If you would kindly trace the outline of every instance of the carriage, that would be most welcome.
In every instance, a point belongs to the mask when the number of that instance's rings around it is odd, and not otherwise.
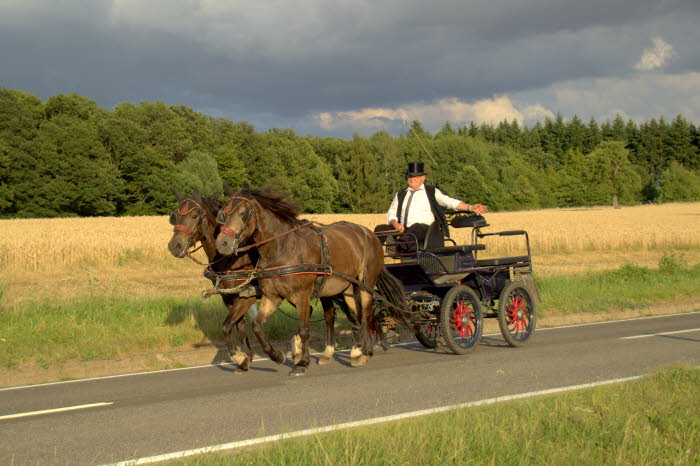
[[[457,354],[466,354],[475,349],[483,334],[483,318],[497,318],[503,338],[510,346],[521,346],[529,339],[535,328],[539,297],[532,273],[532,263],[528,232],[521,230],[482,232],[489,225],[482,216],[465,214],[461,212],[448,212],[452,228],[471,228],[471,244],[458,245],[450,237],[444,238],[436,221],[431,227],[421,245],[413,234],[377,233],[385,246],[385,267],[403,284],[408,310],[415,315],[421,330],[416,336],[420,343],[427,348],[435,348],[440,344]],[[524,237],[523,250],[527,250],[527,255],[482,259],[478,259],[479,252],[486,250],[487,237]],[[383,300],[375,299],[375,314],[382,335],[394,335],[395,321],[388,313]]]
[[[241,371],[247,371],[253,357],[242,318],[259,297],[260,305],[252,320],[252,328],[263,349],[274,362],[283,363],[286,355],[270,343],[262,327],[284,298],[296,307],[299,318],[299,332],[291,344],[294,363],[291,375],[303,375],[309,364],[309,324],[311,299],[320,298],[326,322],[326,350],[318,361],[323,364],[331,360],[335,344],[334,331],[335,308],[339,305],[357,329],[350,361],[353,366],[366,364],[377,341],[386,347],[397,325],[406,326],[425,347],[436,348],[440,343],[459,355],[472,351],[482,338],[484,317],[497,317],[505,339],[511,346],[520,346],[528,340],[535,328],[538,294],[532,275],[532,265],[528,233],[521,230],[484,233],[481,229],[489,226],[483,217],[454,212],[448,215],[453,228],[471,228],[471,244],[457,245],[452,239],[443,237],[437,223],[430,226],[426,239],[420,245],[415,236],[405,233],[388,237],[373,233],[361,225],[345,222],[323,225],[298,218],[298,208],[280,193],[247,187],[235,192],[225,185],[229,200],[222,208],[215,199],[202,199],[196,190],[191,198],[174,191],[180,204],[170,219],[175,228],[168,248],[175,257],[191,256],[195,244],[200,241],[209,259],[205,273],[215,286],[203,295],[221,294],[229,311],[224,327],[229,352]],[[496,236],[524,236],[527,255],[484,259],[478,258],[478,253],[486,248],[485,238]],[[235,325],[245,348],[241,349],[233,342],[231,331]]]

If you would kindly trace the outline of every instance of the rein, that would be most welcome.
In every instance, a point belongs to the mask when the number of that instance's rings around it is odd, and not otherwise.
[[[275,236],[238,249],[238,252],[246,251],[250,249],[267,243],[284,236],[300,229],[311,225],[310,221],[306,220],[304,223],[296,227],[281,234]]]
[[[305,220],[303,223],[296,227],[278,235],[272,237],[238,249],[237,252],[240,253],[267,243],[284,236],[300,229],[311,225],[311,221]],[[254,203],[251,199],[241,196],[232,196],[221,211],[228,215],[234,210],[233,200],[240,200],[249,203],[252,207],[253,216],[255,217],[256,227],[257,229],[257,211]],[[222,225],[220,228],[221,233],[235,238],[239,234],[234,230]],[[250,219],[250,215],[245,220],[243,226],[239,229],[243,232],[246,228]]]

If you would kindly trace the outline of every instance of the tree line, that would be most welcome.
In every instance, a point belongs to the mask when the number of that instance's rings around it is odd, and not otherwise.
[[[384,213],[395,191],[404,186],[407,161],[423,160],[429,173],[428,180],[452,196],[473,203],[486,203],[493,211],[571,206],[700,200],[700,130],[680,114],[668,123],[663,117],[638,124],[618,116],[599,125],[593,118],[586,123],[576,116],[566,121],[561,115],[525,128],[516,121],[455,127],[448,123],[432,135],[416,120],[398,138],[380,130],[367,138],[357,135],[350,139],[298,135],[288,128],[257,132],[251,124],[203,115],[187,107],[159,102],[121,103],[112,110],[103,109],[93,101],[76,94],[51,96],[45,102],[30,93],[0,88],[0,218],[166,214],[174,208],[171,185],[186,192],[198,187],[204,195],[222,195],[222,180],[237,188],[245,181],[254,186],[270,185],[291,195],[307,213]]]

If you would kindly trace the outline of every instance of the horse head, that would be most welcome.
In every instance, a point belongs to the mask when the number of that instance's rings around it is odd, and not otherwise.
[[[217,221],[221,225],[219,234],[216,240],[216,245],[218,252],[224,255],[236,254],[241,243],[252,236],[257,226],[256,201],[246,184],[243,189],[232,193],[228,201],[222,209],[218,212]],[[229,190],[225,190],[229,194]]]
[[[170,224],[174,226],[173,235],[168,245],[169,250],[173,256],[180,258],[184,257],[192,246],[204,238],[208,239],[210,234],[205,207],[198,189],[194,189],[192,196],[188,197],[182,194],[177,189],[171,188],[179,203],[178,207],[170,216]]]

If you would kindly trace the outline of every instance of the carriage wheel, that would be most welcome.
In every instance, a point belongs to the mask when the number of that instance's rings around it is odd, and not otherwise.
[[[436,322],[422,322],[418,324],[419,332],[415,334],[417,339],[424,347],[428,348],[433,349],[437,347],[437,342],[438,328]]]
[[[466,354],[474,350],[480,341],[483,329],[483,320],[480,302],[478,297],[472,289],[463,285],[457,285],[449,290],[442,302],[441,308],[440,329],[448,347],[456,354]]]
[[[536,305],[532,298],[530,293],[522,282],[510,282],[503,290],[499,298],[498,320],[502,335],[508,344],[514,347],[521,346],[526,342],[534,330],[536,323]]]

